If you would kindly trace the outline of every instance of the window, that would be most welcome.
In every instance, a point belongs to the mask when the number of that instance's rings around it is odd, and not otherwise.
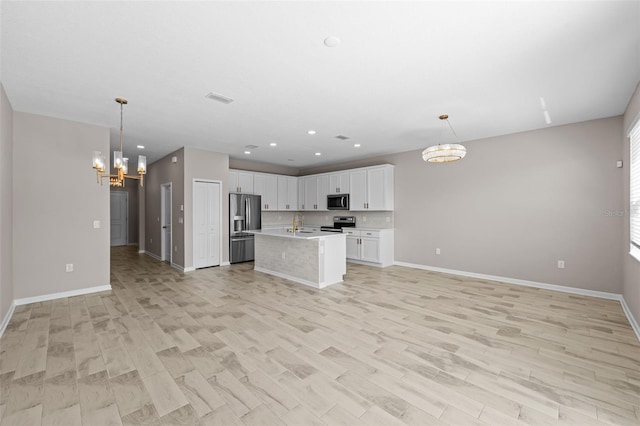
[[[630,233],[631,253],[640,261],[640,121],[635,125],[630,133],[630,185]]]

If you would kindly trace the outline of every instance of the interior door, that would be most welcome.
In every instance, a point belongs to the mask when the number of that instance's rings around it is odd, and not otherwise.
[[[221,219],[221,202],[220,204],[221,191],[220,184],[216,182],[195,181],[193,189],[194,199],[194,268],[201,268],[220,265]]]
[[[171,218],[172,214],[172,192],[171,183],[161,184],[161,222],[162,226],[161,233],[161,260],[165,261],[172,262],[172,242],[171,235],[172,237],[171,226],[172,222]]]
[[[128,224],[128,193],[125,191],[110,191],[110,224],[111,246],[121,246],[127,244]]]

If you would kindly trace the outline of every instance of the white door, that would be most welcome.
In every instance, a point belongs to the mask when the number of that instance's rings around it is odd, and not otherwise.
[[[193,186],[194,206],[194,268],[201,268],[220,265],[221,227],[221,188],[219,182],[195,181]]]
[[[347,235],[346,238],[346,258],[351,259],[360,259],[359,244],[359,237],[355,236]]]
[[[367,169],[367,209],[372,210],[385,210],[385,173],[383,168]]]
[[[317,209],[324,211],[328,210],[327,205],[327,196],[329,192],[329,175],[321,175],[317,177]]]
[[[357,211],[366,210],[367,194],[367,170],[358,170],[350,172],[350,210]]]
[[[379,238],[368,238],[364,237],[366,238],[361,238],[360,250],[361,260],[365,261],[374,262],[380,262],[380,254],[379,256],[380,248],[380,242]]]
[[[171,218],[172,206],[172,183],[161,184],[161,260],[172,263],[172,253],[171,226],[172,222]]]
[[[125,191],[110,191],[110,222],[111,246],[119,246],[127,244],[128,218],[128,193]]]

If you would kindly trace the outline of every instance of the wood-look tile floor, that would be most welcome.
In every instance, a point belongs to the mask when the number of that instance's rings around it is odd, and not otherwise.
[[[252,425],[459,425],[640,424],[640,345],[617,302],[398,267],[381,269],[349,264],[346,282],[320,291],[254,271],[250,263],[183,273],[125,247],[112,250],[112,291],[17,307],[0,344],[0,425],[117,425],[121,424]]]

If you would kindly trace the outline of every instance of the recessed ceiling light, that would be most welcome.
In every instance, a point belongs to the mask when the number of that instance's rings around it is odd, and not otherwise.
[[[244,151],[244,154],[248,154],[247,155],[251,154],[251,151]]]
[[[274,147],[277,146],[277,143],[273,142],[269,144],[271,145],[270,146]]]
[[[310,135],[315,135],[316,133],[316,131],[314,130],[309,130],[307,133]]]
[[[139,149],[143,149],[146,148],[142,145],[137,145],[137,148]]]
[[[325,46],[330,47],[335,47],[339,46],[341,42],[340,38],[339,38],[335,36],[330,36],[326,38],[325,37],[324,42]]]
[[[358,143],[354,144],[355,149],[356,148],[358,148],[362,145],[360,144],[356,144]]]
[[[316,152],[315,155],[317,156],[321,156],[321,153],[320,152]]]

